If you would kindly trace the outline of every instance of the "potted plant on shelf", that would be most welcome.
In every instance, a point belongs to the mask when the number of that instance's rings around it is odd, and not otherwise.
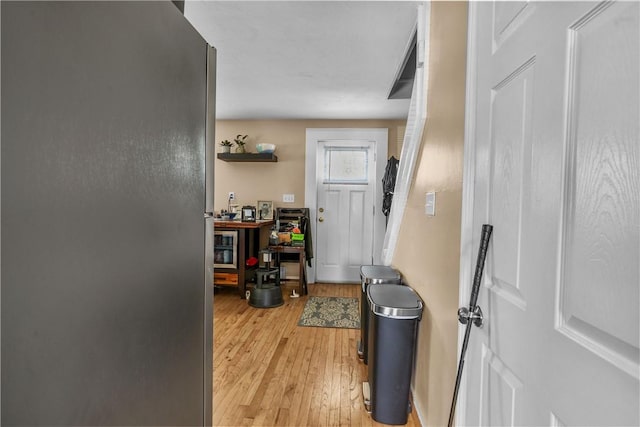
[[[220,146],[222,147],[222,152],[225,153],[230,153],[231,147],[234,144],[230,141],[228,140],[224,140],[220,142]]]
[[[245,147],[247,135],[244,135],[238,134],[234,140],[235,144],[237,145],[236,150],[237,153],[245,153],[246,151]]]

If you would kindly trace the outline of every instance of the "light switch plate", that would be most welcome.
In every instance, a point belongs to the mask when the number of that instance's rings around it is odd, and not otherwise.
[[[436,192],[428,192],[427,194],[426,192],[425,205],[425,214],[429,216],[435,216]]]
[[[293,194],[283,194],[283,202],[288,203],[294,203],[295,199],[295,195]]]

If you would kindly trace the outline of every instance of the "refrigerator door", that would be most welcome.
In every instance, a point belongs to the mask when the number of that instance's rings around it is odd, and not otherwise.
[[[204,373],[205,377],[204,386],[204,415],[205,425],[212,425],[212,414],[213,392],[212,388],[213,366],[213,311],[214,253],[214,221],[213,217],[214,209],[214,175],[215,153],[215,124],[216,78],[216,49],[208,45],[207,52],[207,90],[205,136],[205,253],[204,302]]]
[[[202,220],[205,207],[205,123],[207,96],[207,45],[171,2],[2,2],[1,7],[2,94],[1,163],[2,179],[1,425],[160,425],[189,426],[210,424],[211,384],[210,336],[212,306],[205,262],[206,237],[213,233]]]

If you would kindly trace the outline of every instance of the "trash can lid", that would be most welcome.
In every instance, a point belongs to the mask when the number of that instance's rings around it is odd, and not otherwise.
[[[368,297],[372,312],[376,315],[389,318],[398,319],[410,319],[421,318],[423,305],[422,301],[415,291],[407,286],[399,286],[391,284],[380,284],[382,285],[368,287],[367,291]]]
[[[363,284],[369,284],[392,283],[398,284],[401,279],[400,273],[391,267],[380,265],[362,265],[360,271],[361,280]]]

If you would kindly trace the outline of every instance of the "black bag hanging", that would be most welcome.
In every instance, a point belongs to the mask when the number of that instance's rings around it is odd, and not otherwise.
[[[383,198],[382,211],[384,215],[388,218],[391,208],[393,194],[395,187],[396,178],[398,169],[399,160],[392,156],[388,161],[385,170],[384,176],[382,180],[383,192]]]

